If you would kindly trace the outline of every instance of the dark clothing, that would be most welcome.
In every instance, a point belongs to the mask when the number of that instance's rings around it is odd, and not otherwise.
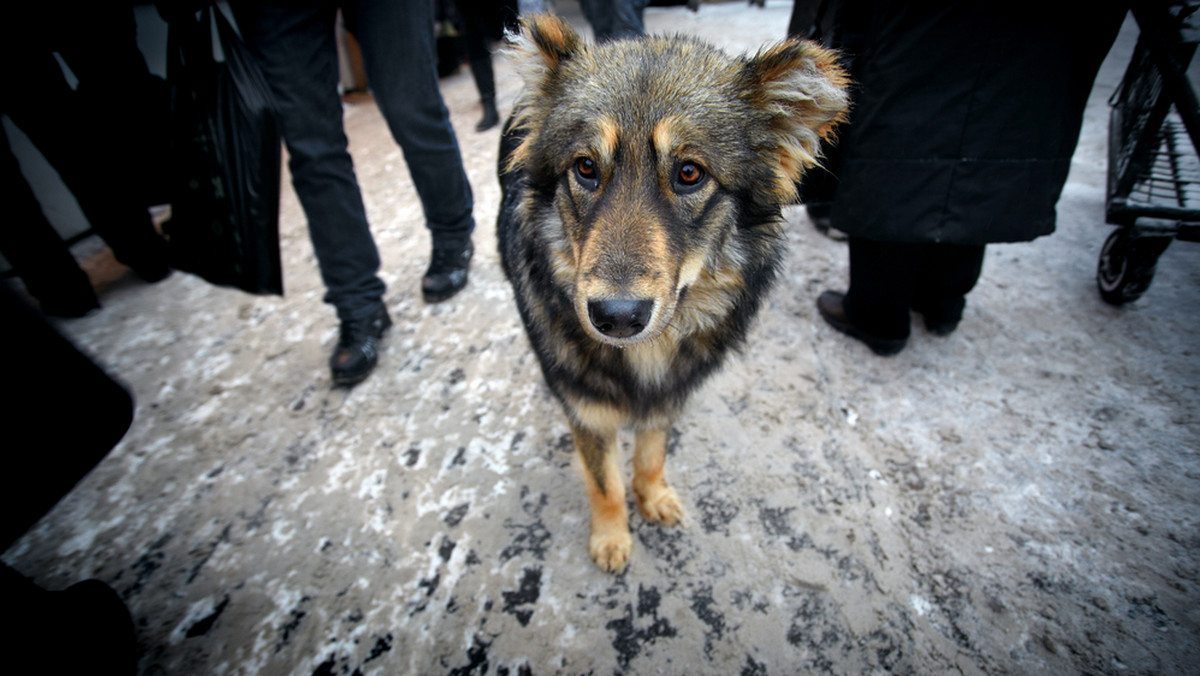
[[[910,330],[910,309],[925,315],[927,323],[956,322],[962,318],[967,293],[975,286],[981,272],[986,246],[922,243],[883,243],[852,237],[849,244],[851,285],[844,299],[845,315],[856,325],[880,338],[897,339],[908,337]]]
[[[494,101],[495,97],[494,75],[492,65],[491,44],[502,41],[506,29],[515,29],[518,12],[515,0],[454,0],[450,8],[454,13],[453,21],[460,29],[472,75],[483,102]]]
[[[435,63],[432,3],[427,0],[311,0],[303,2],[261,2],[241,0],[233,2],[236,18],[250,49],[259,57],[276,99],[294,185],[309,222],[310,234],[327,292],[324,300],[336,307],[341,320],[359,319],[377,312],[386,286],[378,276],[380,257],[368,224],[343,125],[335,31],[336,12],[341,8],[346,26],[362,47],[367,80],[392,134],[400,146],[424,210],[427,225],[437,246],[464,246],[474,228],[472,192],[462,162],[459,146],[440,92]]]
[[[815,14],[813,35],[844,51],[856,89],[850,119],[836,148],[828,148],[827,173],[817,172],[800,190],[814,220],[828,216],[833,227],[849,235],[850,283],[841,307],[860,340],[864,334],[877,341],[904,340],[910,334],[910,312],[917,311],[934,334],[947,335],[959,324],[968,294],[979,278],[987,243],[1028,241],[1055,231],[1057,202],[1068,174],[1093,80],[1123,21],[1126,6],[1114,1],[1051,3],[991,0],[944,3],[911,3],[894,0],[826,0]]]
[[[9,433],[4,460],[4,490],[0,492],[0,552],[7,549],[49,511],[107,456],[133,423],[135,405],[131,394],[55,329],[4,282],[0,280],[0,312],[5,328],[0,334],[0,351],[16,357],[5,364],[6,383],[19,384],[0,411],[0,426]],[[137,674],[137,650],[133,621],[116,592],[97,580],[71,586],[66,592],[48,592],[6,565],[0,564],[0,593],[8,619],[0,639],[0,648],[6,655],[6,671],[13,673],[76,673]],[[71,635],[71,649],[63,652],[63,635]],[[51,654],[53,667],[46,665]]]
[[[581,8],[593,30],[593,36],[596,42],[631,37],[638,37],[645,33],[643,14],[649,0],[580,0]]]
[[[20,6],[18,16],[0,29],[0,51],[6,65],[0,78],[0,114],[7,115],[31,140],[72,193],[93,231],[104,239],[119,260],[149,280],[166,275],[167,246],[154,228],[148,209],[152,198],[145,189],[149,172],[155,171],[148,129],[153,123],[155,83],[136,44],[136,28],[132,8],[98,3],[57,16],[53,6]],[[0,182],[10,200],[0,227],[0,248],[30,292],[48,308],[97,306],[89,281],[44,213],[10,149],[7,137],[0,129]],[[53,53],[57,51],[79,82],[76,90],[71,87]]]
[[[0,280],[0,315],[5,325],[0,334],[0,351],[13,357],[5,366],[6,382],[18,387],[0,410],[0,425],[10,433],[5,461],[6,484],[0,492],[0,552],[6,549],[39,520],[108,454],[129,429],[134,417],[134,403],[131,394],[53,327],[4,282]]]
[[[494,73],[491,60],[492,57],[489,44],[490,37],[486,35],[486,23],[478,8],[463,0],[457,0],[462,36],[466,49],[469,66],[481,100],[485,102],[494,102],[495,98]]]
[[[6,206],[4,219],[0,224],[0,251],[23,282],[27,291],[43,305],[43,310],[49,314],[69,316],[80,316],[99,306],[90,281],[57,231],[46,217],[36,196],[24,176],[16,158],[11,151],[4,128],[0,128],[0,183],[4,188]]]
[[[1118,2],[1031,3],[989,0],[981,2],[917,3],[868,0],[844,0],[841,13],[842,46],[849,54],[856,88],[850,122],[838,147],[838,185],[832,216],[834,226],[854,237],[893,242],[946,242],[959,244],[1028,241],[1055,229],[1055,206],[1068,172],[1093,79],[1122,22],[1126,9]]]

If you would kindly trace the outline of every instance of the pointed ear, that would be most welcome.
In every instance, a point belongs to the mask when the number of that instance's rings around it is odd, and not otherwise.
[[[539,132],[549,113],[549,106],[545,104],[560,69],[584,48],[584,43],[577,33],[564,21],[552,14],[540,14],[521,20],[521,32],[507,36],[510,54],[525,84],[525,88],[514,105],[511,120],[505,134],[520,139],[504,162],[504,171],[511,172],[527,165],[532,148],[537,141]]]
[[[509,43],[527,86],[536,87],[542,84],[546,76],[559,68],[561,64],[570,59],[582,46],[582,40],[570,25],[556,15],[550,14],[539,14],[521,20],[520,32],[509,36]]]
[[[770,125],[768,144],[775,164],[775,185],[769,189],[772,194],[786,203],[796,199],[796,184],[807,169],[819,164],[822,140],[834,140],[837,125],[846,121],[849,109],[849,78],[839,63],[836,52],[805,40],[788,40],[763,49],[746,64],[743,74],[748,83],[750,101],[768,114]]]

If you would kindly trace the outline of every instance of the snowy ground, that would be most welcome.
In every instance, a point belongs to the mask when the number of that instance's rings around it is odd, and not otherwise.
[[[1200,246],[1175,242],[1161,260],[1154,285],[1140,301],[1119,309],[1101,303],[1093,282],[1103,225],[1107,100],[1125,65],[1137,28],[1128,23],[1096,86],[1054,235],[1029,244],[993,246],[958,333],[939,339],[918,328],[904,353],[886,361],[823,325],[813,305],[820,290],[845,288],[845,246],[817,234],[800,209],[789,212],[790,253],[782,276],[744,351],[701,390],[675,431],[668,469],[689,513],[682,527],[660,528],[633,516],[633,563],[618,577],[601,572],[586,554],[587,501],[573,468],[567,427],[542,382],[500,269],[494,239],[498,131],[474,132],[481,110],[467,69],[443,81],[477,199],[477,251],[469,288],[446,305],[426,306],[417,292],[429,241],[402,158],[371,103],[346,109],[352,151],[383,258],[393,327],[374,376],[349,393],[331,388],[325,361],[337,338],[295,195],[285,187],[282,218],[286,297],[261,298],[211,286],[180,272],[152,287],[124,278],[106,289],[101,312],[59,326],[135,392],[137,416],[124,441],[65,499],[2,558],[52,590],[94,576],[120,591],[137,621],[144,674],[715,673],[1198,673],[1200,650]],[[695,32],[738,51],[783,37],[791,3],[772,0],[761,10],[740,2],[648,10],[650,29]],[[496,59],[504,111],[518,88],[511,66]]]

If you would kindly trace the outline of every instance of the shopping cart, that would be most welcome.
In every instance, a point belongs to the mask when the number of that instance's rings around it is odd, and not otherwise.
[[[1138,299],[1150,286],[1158,260],[1173,240],[1200,241],[1200,161],[1196,152],[1200,144],[1200,103],[1185,73],[1200,42],[1200,32],[1193,23],[1200,1],[1149,2],[1141,0],[1131,9],[1141,33],[1122,81],[1110,100],[1109,155],[1106,222],[1118,226],[1105,241],[1098,259],[1097,282],[1102,299],[1117,306]]]

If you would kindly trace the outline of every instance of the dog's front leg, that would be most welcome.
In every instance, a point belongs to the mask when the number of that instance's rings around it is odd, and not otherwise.
[[[635,439],[634,468],[633,486],[639,510],[646,519],[667,524],[675,524],[682,518],[683,509],[675,490],[667,483],[665,475],[665,466],[668,428],[638,430]]]
[[[572,432],[575,446],[581,460],[591,508],[591,531],[589,541],[589,552],[596,563],[607,572],[617,572],[624,567],[632,551],[632,538],[629,528],[624,486],[617,460],[617,433],[615,429],[602,434],[572,422]]]

